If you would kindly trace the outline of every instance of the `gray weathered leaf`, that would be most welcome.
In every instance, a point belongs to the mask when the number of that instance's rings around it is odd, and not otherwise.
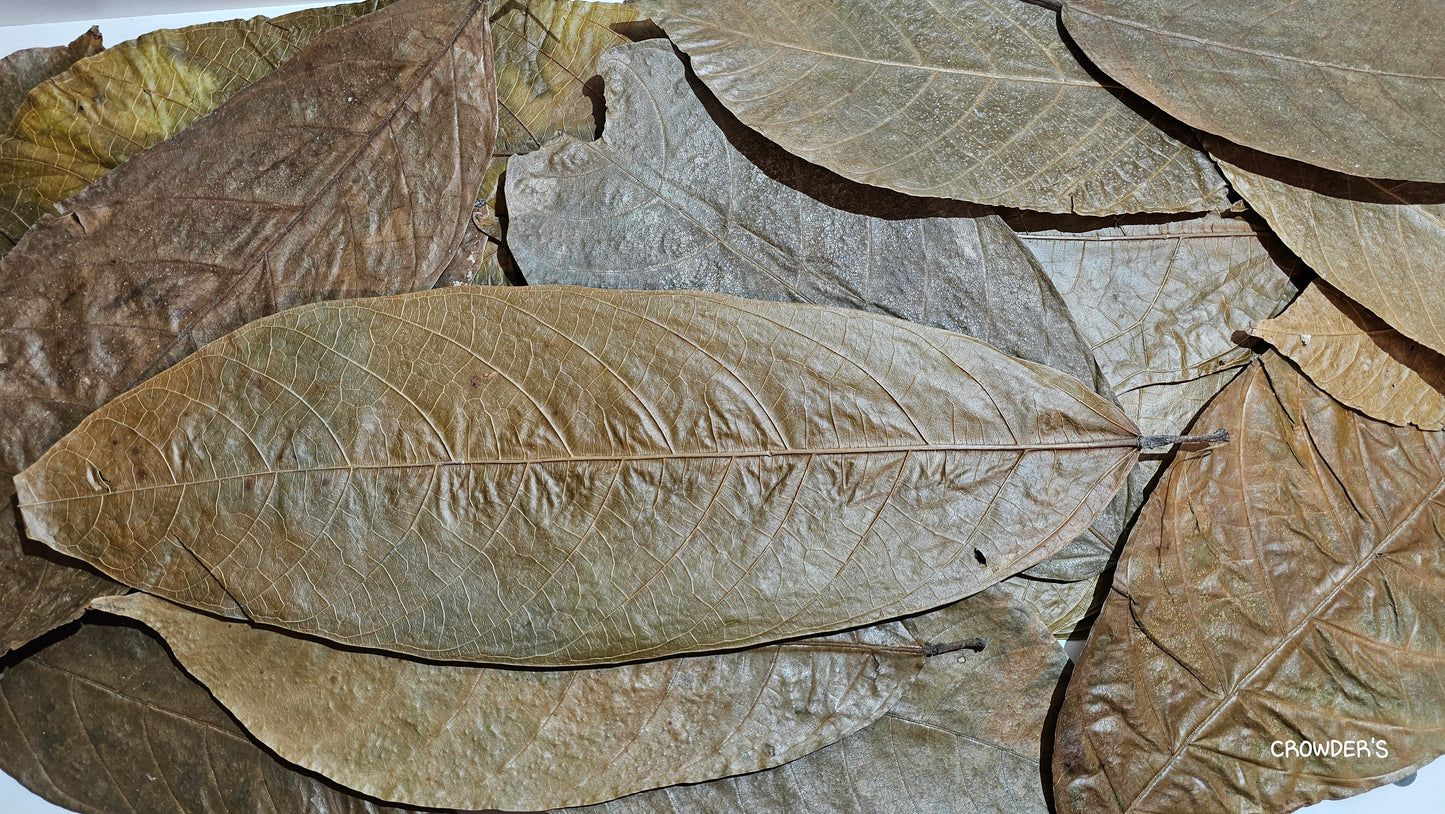
[[[28,533],[135,586],[189,605],[349,643],[439,658],[546,666],[603,663],[742,646],[867,624],[947,604],[1039,561],[1081,533],[1117,492],[1138,455],[1138,435],[1123,412],[1068,375],[1009,357],[969,337],[850,309],[753,301],[713,294],[529,286],[448,288],[404,296],[310,305],[256,321],[105,405],[16,479]]]
[[[486,14],[472,0],[405,0],[314,39],[299,55],[181,134],[136,156],[67,202],[67,215],[42,219],[0,265],[0,474],[16,473],[104,402],[208,341],[266,313],[319,299],[414,290],[432,285],[461,240],[490,149],[495,113]],[[96,577],[23,552],[9,502],[0,509],[0,623],[11,646],[75,617],[87,599],[107,589]]]
[[[666,42],[646,42],[612,49],[598,63],[608,98],[609,124],[599,141],[560,140],[531,155],[513,158],[508,173],[508,243],[525,277],[532,283],[579,284],[605,288],[709,290],[760,299],[838,305],[891,315],[983,339],[1005,353],[1071,373],[1108,398],[1112,393],[1061,299],[1009,229],[995,216],[947,201],[926,201],[850,182],[788,154],[737,122],[699,85],[688,81],[683,65]],[[1101,514],[1083,542],[1034,567],[1058,578],[1081,579],[1101,571],[1122,530],[1122,503]]]
[[[0,767],[35,793],[60,806],[87,814],[399,814],[402,809],[379,805],[280,761],[248,737],[204,689],[177,669],[163,645],[139,629],[87,623],[72,634],[7,667],[0,677]]]
[[[674,783],[697,782],[777,766],[831,744],[881,717],[924,667],[922,649],[902,624],[895,622],[827,638],[726,653],[579,670],[531,671],[424,662],[365,651],[343,650],[310,639],[193,612],[147,594],[98,600],[94,607],[140,620],[162,635],[186,670],[204,683],[253,735],[287,759],[371,796],[413,805],[524,810],[590,804]]]
[[[93,26],[68,45],[25,49],[13,53],[0,60],[0,128],[8,128],[25,97],[35,86],[64,71],[77,61],[103,50],[102,38],[99,28]]]
[[[1445,354],[1445,185],[1381,181],[1326,172],[1302,163],[1276,158],[1211,138],[1207,145],[1237,191],[1260,213],[1285,243],[1331,285],[1406,336]]]
[[[1069,52],[1054,12],[1024,3],[965,0],[659,0],[641,5],[691,59],[692,67],[737,117],[789,151],[857,181],[907,193],[1047,211],[1099,215],[1133,212],[1206,211],[1226,206],[1223,180],[1203,154],[1160,129],[1174,127],[1167,117],[1099,81]]]
[[[1049,810],[1040,769],[1040,744],[1046,737],[1051,700],[1067,661],[1063,651],[1027,611],[993,588],[956,604],[905,622],[917,637],[987,637],[987,649],[962,660],[944,656],[929,659],[919,677],[883,719],[833,745],[784,766],[762,772],[695,785],[659,789],[572,812],[576,814],[746,814],[781,812],[804,814],[944,814],[996,812],[1000,814],[1043,814]]]
[[[1445,182],[1445,103],[1445,28],[1435,23],[1441,8],[1431,0],[1309,0],[1254,0],[1248,3],[1206,2],[1181,3],[1174,0],[1066,0],[1062,16],[1069,33],[1102,71],[1172,115],[1197,128],[1264,151],[1353,175]]]

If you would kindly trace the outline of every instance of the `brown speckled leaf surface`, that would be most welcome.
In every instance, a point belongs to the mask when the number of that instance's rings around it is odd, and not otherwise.
[[[1408,339],[1325,283],[1315,282],[1281,316],[1257,324],[1250,333],[1269,342],[1298,365],[1320,388],[1344,403],[1378,419],[1428,430],[1445,430],[1445,357]]]
[[[1258,0],[1246,4],[1187,0],[1066,0],[1062,18],[1070,35],[1105,73],[1187,124],[1257,149],[1353,175],[1445,182],[1445,152],[1440,147],[1445,128],[1445,28],[1435,23],[1441,9],[1431,0],[1397,0],[1385,4],[1374,0]]]
[[[947,604],[1041,560],[1080,533],[1116,494],[1138,454],[1138,435],[1122,411],[1067,375],[1009,357],[969,337],[850,309],[774,303],[692,292],[621,292],[558,286],[449,288],[396,297],[314,304],[255,321],[107,404],[16,480],[28,533],[129,583],[179,602],[356,645],[449,659],[544,666],[605,663],[754,644],[866,624]]]
[[[1211,138],[1207,145],[1238,192],[1258,211],[1286,244],[1328,283],[1406,336],[1445,354],[1445,185],[1383,181],[1325,172],[1303,164],[1273,157]]]
[[[69,214],[44,218],[0,264],[0,421],[0,472],[11,475],[32,462],[91,410],[213,338],[277,309],[327,298],[408,291],[431,286],[460,242],[488,156],[495,119],[488,25],[479,5],[465,0],[405,0],[317,38],[299,56],[178,136],[135,157],[66,203]],[[12,646],[75,616],[90,592],[102,590],[91,576],[59,576],[60,565],[22,554],[8,506],[0,519],[0,601]],[[78,582],[67,587],[68,600],[57,609],[54,582]]]
[[[0,767],[47,801],[86,814],[400,814],[404,810],[368,801],[313,775],[283,763],[249,737],[201,685],[183,675],[162,644],[140,629],[107,624],[88,624],[5,669],[0,678]]]
[[[0,138],[0,255],[7,251],[43,215],[53,212],[54,205],[76,193],[135,154],[178,133],[250,83],[260,79],[297,54],[312,37],[386,4],[385,0],[368,0],[359,3],[304,10],[270,19],[264,17],[208,23],[181,29],[155,31],[112,47],[96,57],[79,63],[31,93],[14,121]]]
[[[946,201],[917,199],[851,182],[787,153],[737,122],[702,86],[685,75],[684,66],[666,42],[647,42],[613,49],[598,64],[608,97],[609,125],[599,141],[560,140],[529,156],[513,158],[508,173],[508,243],[524,276],[533,284],[578,284],[605,288],[710,290],[758,299],[838,305],[882,313],[980,338],[1009,355],[1050,366],[1079,378],[1107,398],[1113,394],[1061,298],[1006,224],[983,210]],[[1037,567],[1058,578],[1079,579],[1099,573],[1122,533],[1122,503],[1105,511],[1079,542]]]
[[[690,786],[675,786],[635,795],[590,808],[568,810],[578,814],[750,814],[765,812],[798,812],[802,814],[953,814],[964,812],[1008,814],[1043,814],[1048,811],[1039,763],[1041,742],[1048,725],[1049,704],[1067,661],[1062,650],[1027,610],[993,588],[952,605],[904,622],[916,637],[939,641],[985,636],[989,641],[986,650],[957,659],[947,654],[929,659],[919,677],[882,719],[837,743],[791,763],[767,771]]]
[[[912,635],[898,622],[793,644],[600,668],[554,671],[513,670],[429,662],[334,648],[318,641],[198,613],[139,592],[97,602],[96,607],[138,619],[161,634],[186,670],[203,682],[252,734],[289,760],[377,798],[416,805],[527,810],[594,803],[661,786],[700,781],[767,768],[799,758],[857,731],[883,715],[925,665]]]
[[[78,61],[103,50],[102,37],[99,28],[94,26],[67,45],[24,49],[0,59],[0,125],[8,128],[25,97],[33,88],[51,77],[61,73]]]
[[[1202,153],[1158,128],[1171,126],[1166,117],[1131,98],[1128,103],[1078,63],[1063,40],[1056,12],[1022,2],[990,3],[979,0],[791,0],[661,0],[641,6],[688,56],[699,76],[738,118],[791,152],[853,180],[912,194],[1061,213],[1101,215],[1146,211],[1206,211],[1226,206],[1224,181]]]
[[[1285,359],[1269,351],[1223,390],[1195,425],[1228,428],[1233,440],[1226,447],[1181,451],[1140,515],[1117,569],[1115,584],[1068,685],[1054,749],[1054,788],[1059,812],[1236,812],[1244,799],[1267,811],[1287,812],[1323,799],[1347,796],[1399,779],[1445,752],[1445,637],[1437,624],[1445,575],[1445,435],[1389,425],[1352,411],[1316,388]],[[1371,744],[1365,755],[1303,757],[1274,753],[1274,741],[1362,740]],[[1386,741],[1388,756],[1376,752],[1372,739]]]

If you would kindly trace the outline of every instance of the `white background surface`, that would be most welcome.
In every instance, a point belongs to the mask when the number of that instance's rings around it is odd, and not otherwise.
[[[22,48],[67,44],[93,24],[99,24],[106,46],[111,46],[158,28],[173,28],[216,20],[250,17],[258,14],[277,15],[300,9],[331,4],[329,0],[296,4],[255,0],[247,8],[236,7],[233,0],[0,0],[0,57]],[[1439,814],[1445,811],[1445,758],[1423,769],[1409,786],[1389,785],[1346,800],[1325,802],[1304,810],[1312,814]],[[0,814],[59,814],[68,810],[51,805],[30,793],[9,776],[0,771]],[[1349,737],[1351,733],[1342,732],[1324,737]]]

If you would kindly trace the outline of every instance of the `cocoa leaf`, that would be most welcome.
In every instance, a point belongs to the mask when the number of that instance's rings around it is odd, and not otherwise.
[[[1171,0],[1065,0],[1062,17],[1069,34],[1104,72],[1168,113],[1193,126],[1259,150],[1354,175],[1445,182],[1445,155],[1439,146],[1445,130],[1445,28],[1427,23],[1439,10],[1430,0],[1409,0],[1386,4],[1362,0],[1261,0],[1244,7],[1220,3],[1178,3]]]
[[[33,91],[7,133],[0,137],[0,255],[4,255],[43,214],[137,153],[175,135],[247,85],[263,77],[297,54],[312,37],[386,4],[389,0],[369,0],[347,5],[304,10],[275,18],[256,17],[153,32],[120,44],[78,64]]]
[[[432,286],[460,242],[488,156],[495,115],[490,66],[490,36],[479,4],[462,0],[406,0],[318,37],[295,58],[171,140],[137,156],[66,203],[67,215],[43,219],[0,264],[0,441],[0,472],[11,474],[26,466],[100,404],[179,359],[202,344],[275,309],[328,298],[405,291]],[[11,647],[73,617],[104,583],[45,559],[24,554],[8,504],[0,523],[0,624]]]
[[[1375,418],[1399,425],[1413,425],[1425,430],[1445,430],[1445,357],[1408,339],[1325,283],[1314,283],[1281,316],[1261,322],[1250,333],[1269,342],[1298,365],[1316,385],[1340,401]]]
[[[309,812],[331,814],[401,814],[402,810],[367,800],[313,775],[284,764],[251,739],[199,684],[185,676],[173,663],[163,645],[141,630],[105,624],[87,624],[8,667],[0,677],[0,767],[44,799],[85,814],[252,814],[256,812]]]
[[[1123,412],[1068,375],[1009,357],[969,337],[849,309],[772,303],[690,292],[620,292],[557,286],[447,288],[403,296],[309,305],[256,321],[105,405],[16,480],[29,534],[128,583],[185,604],[347,643],[437,658],[544,666],[595,664],[743,646],[868,624],[952,602],[1039,561],[1079,534],[1118,491],[1138,454],[1139,437]]]
[[[739,119],[791,152],[854,180],[911,194],[1046,211],[1099,215],[1133,212],[1208,211],[1226,206],[1223,181],[1204,155],[1160,128],[1174,129],[1168,118],[1096,79],[1069,51],[1054,12],[1021,2],[989,3],[982,0],[793,0],[661,0],[640,5],[690,57],[693,69]]]
[[[1208,147],[1238,192],[1261,214],[1285,243],[1332,286],[1376,315],[1401,334],[1445,354],[1445,212],[1445,185],[1383,181],[1325,172],[1301,163],[1276,158],[1210,138]]]
[[[1112,393],[1062,300],[1007,226],[994,215],[945,201],[925,201],[851,182],[790,155],[739,123],[698,83],[688,81],[683,65],[666,42],[645,42],[612,49],[597,62],[612,115],[600,141],[559,140],[530,155],[512,158],[509,170],[507,240],[522,273],[533,284],[575,284],[606,288],[707,290],[766,300],[831,304],[882,313],[980,338],[1007,354],[1073,374],[1108,398]],[[1100,573],[1122,534],[1122,502],[1103,512],[1081,540],[1030,570],[1059,579],[1081,579]]]
[[[1230,430],[1230,447],[1180,452],[1145,507],[1121,556],[1112,590],[1071,678],[1060,717],[1054,755],[1054,794],[1059,812],[1226,812],[1247,801],[1260,810],[1287,812],[1320,800],[1348,796],[1403,777],[1445,751],[1445,687],[1438,678],[1445,645],[1427,620],[1438,618],[1445,570],[1445,434],[1392,426],[1352,411],[1317,389],[1282,357],[1268,351],[1217,396],[1196,424]],[[1300,757],[1285,750],[1284,741],[1322,743],[1326,753]],[[1350,757],[1331,752],[1331,739],[1350,742]]]
[[[430,663],[369,652],[337,649],[313,640],[194,612],[140,593],[97,601],[95,607],[140,620],[161,634],[186,670],[205,684],[252,734],[287,759],[373,797],[424,806],[526,810],[595,803],[659,786],[700,781],[772,767],[815,751],[879,719],[924,667],[923,650],[897,621],[832,637],[728,653],[581,670],[531,671]]]
[[[585,809],[568,809],[573,814],[747,814],[758,812],[798,812],[802,814],[955,814],[962,811],[1043,814],[1049,810],[1040,770],[1040,745],[1048,732],[1050,703],[1067,661],[1062,650],[1030,614],[994,588],[960,602],[905,622],[916,636],[934,639],[985,637],[988,643],[982,652],[958,658],[943,656],[929,659],[918,678],[883,719],[837,743],[784,766],[762,772],[705,783],[654,790]]]
[[[93,26],[68,45],[25,49],[11,54],[0,60],[0,124],[8,128],[26,96],[35,86],[64,71],[76,62],[103,50],[102,37],[98,27]]]

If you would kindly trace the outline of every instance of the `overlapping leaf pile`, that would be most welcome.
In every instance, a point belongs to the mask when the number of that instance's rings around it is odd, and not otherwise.
[[[0,561],[0,766],[47,799],[82,812],[406,811],[418,807],[636,812],[1286,811],[1395,780],[1445,752],[1445,320],[1445,39],[1425,4],[1069,2],[658,0],[629,4],[534,0],[378,0],[154,34],[102,51],[98,35],[0,60],[0,233],[0,446],[7,501]],[[1072,674],[1055,639],[1088,639]]]

